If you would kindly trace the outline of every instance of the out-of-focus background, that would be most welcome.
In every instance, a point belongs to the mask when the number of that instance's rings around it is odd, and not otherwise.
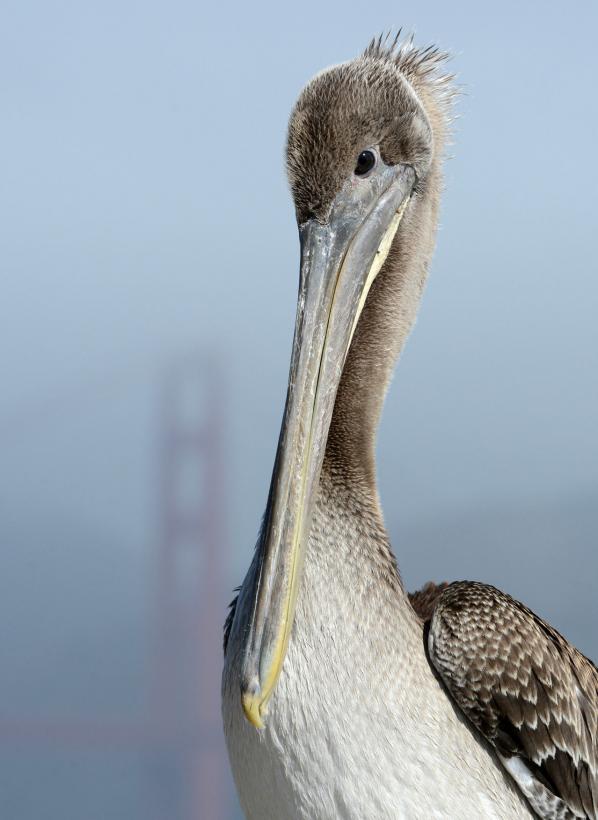
[[[380,482],[387,522],[409,588],[431,579],[473,578],[492,582],[525,601],[587,653],[597,657],[598,416],[597,107],[597,4],[520,3],[373,2],[235,3],[4,0],[0,17],[0,375],[0,816],[9,820],[226,820],[240,817],[224,755],[219,716],[220,638],[227,604],[250,559],[266,494],[285,391],[298,270],[298,242],[282,165],[287,115],[302,84],[321,67],[355,56],[374,33],[400,25],[451,51],[464,93],[459,103],[437,250],[420,318],[387,403],[379,443]]]

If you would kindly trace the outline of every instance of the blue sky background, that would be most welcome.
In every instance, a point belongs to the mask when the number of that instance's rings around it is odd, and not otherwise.
[[[374,33],[400,26],[452,52],[461,88],[435,259],[419,320],[388,399],[379,442],[379,472],[387,521],[409,587],[431,578],[471,577],[494,582],[534,607],[589,653],[598,654],[596,638],[598,435],[598,263],[596,253],[598,106],[596,99],[598,8],[594,2],[404,3],[324,3],[5,2],[0,17],[0,151],[0,375],[0,574],[3,578],[0,705],[3,715],[66,710],[76,701],[86,713],[124,704],[144,679],[141,660],[128,678],[114,671],[99,685],[95,673],[79,679],[81,652],[94,664],[109,645],[115,659],[103,668],[118,670],[118,658],[142,653],[136,643],[148,622],[149,551],[156,538],[156,389],[162,366],[188,349],[212,349],[223,356],[228,384],[228,587],[240,581],[249,560],[266,495],[285,390],[298,276],[298,240],[282,161],[287,117],[299,90],[315,71],[358,54]],[[41,816],[24,784],[49,772],[46,753],[23,749],[14,770],[4,768],[14,820]],[[95,768],[89,764],[89,788],[70,809],[68,775],[50,778],[49,817],[90,817]],[[137,816],[134,799],[108,787],[97,790],[127,812],[98,808],[98,817]]]

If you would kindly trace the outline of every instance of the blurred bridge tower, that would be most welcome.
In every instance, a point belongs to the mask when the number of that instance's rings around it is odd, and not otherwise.
[[[232,787],[221,728],[220,705],[220,676],[222,664],[222,625],[228,598],[225,592],[223,559],[227,554],[225,524],[226,505],[225,468],[225,400],[222,369],[216,359],[190,356],[176,360],[166,371],[161,388],[159,516],[161,520],[158,562],[157,641],[154,677],[153,710],[165,742],[163,764],[169,749],[182,749],[177,756],[172,791],[183,796],[179,816],[185,820],[229,820],[232,808],[230,798]],[[156,806],[158,820],[168,820],[160,806]]]

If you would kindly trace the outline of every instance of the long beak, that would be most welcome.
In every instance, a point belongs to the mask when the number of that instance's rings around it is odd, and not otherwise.
[[[287,398],[258,554],[250,622],[245,638],[241,682],[242,705],[248,720],[256,727],[262,727],[267,703],[278,680],[289,642],[312,513],[336,395],[348,349],[370,287],[385,260],[412,191],[415,174],[410,166],[385,167],[374,179],[348,183],[335,200],[327,223],[322,224],[313,219],[300,226],[301,254],[300,286]]]

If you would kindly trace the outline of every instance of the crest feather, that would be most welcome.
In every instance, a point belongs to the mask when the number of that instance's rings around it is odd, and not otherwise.
[[[435,100],[448,110],[457,94],[454,74],[445,69],[451,58],[450,54],[433,45],[422,47],[415,46],[413,33],[402,38],[402,31],[400,27],[394,37],[390,31],[372,39],[362,54],[363,59],[377,61],[392,62],[405,77],[416,88],[427,87],[434,94]]]

